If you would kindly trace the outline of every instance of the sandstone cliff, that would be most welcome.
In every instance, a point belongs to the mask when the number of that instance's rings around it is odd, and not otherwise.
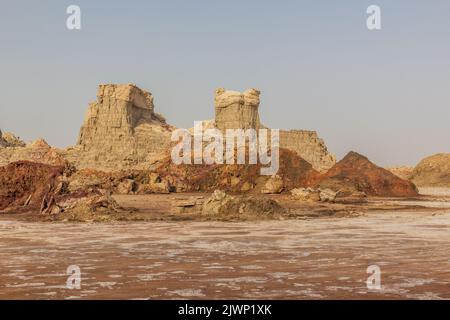
[[[93,168],[110,171],[123,169],[140,168],[145,168],[153,161],[158,158],[158,154],[164,151],[169,147],[172,127],[168,125],[162,116],[154,112],[153,96],[148,92],[140,89],[132,84],[119,85],[111,84],[99,85],[97,96],[97,101],[90,104],[82,126],[77,144],[74,148],[68,148],[66,158],[78,168]]]
[[[437,154],[430,157],[423,159],[415,168],[411,176],[411,180],[417,185],[423,187],[450,187],[450,154]]]

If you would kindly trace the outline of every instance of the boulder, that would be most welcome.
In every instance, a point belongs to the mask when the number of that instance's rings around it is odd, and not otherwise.
[[[450,154],[446,154],[442,153],[431,156],[424,159],[415,167],[411,175],[411,181],[417,185],[421,187],[439,187],[450,188]]]
[[[321,189],[330,189],[336,192],[355,192],[353,191],[363,192],[370,196],[401,197],[418,196],[418,190],[414,184],[398,177],[387,170],[377,166],[365,157],[355,152],[350,152],[326,173],[318,177],[317,181],[313,186]]]
[[[298,188],[291,190],[292,199],[303,201],[308,201],[317,202],[321,200],[320,195],[320,191],[312,188]]]
[[[274,175],[268,179],[264,186],[261,190],[261,193],[268,194],[277,194],[282,192],[284,188],[284,185],[283,180],[280,176],[276,175]]]

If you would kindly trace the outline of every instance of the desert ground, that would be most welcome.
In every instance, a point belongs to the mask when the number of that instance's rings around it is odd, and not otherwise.
[[[450,189],[421,189],[426,196],[415,199],[370,198],[365,205],[347,205],[347,210],[320,210],[296,209],[297,215],[283,219],[260,221],[212,221],[197,219],[195,214],[173,217],[166,208],[180,194],[134,196],[130,195],[114,196],[123,207],[134,206],[143,218],[138,221],[90,223],[34,221],[25,215],[0,215],[0,299],[324,299],[450,299]],[[367,267],[376,264],[381,268],[381,290],[367,289]],[[66,269],[71,265],[78,265],[81,271],[81,289],[68,289]],[[280,195],[273,195],[281,203],[289,208],[289,202]],[[189,198],[197,195],[182,195]]]

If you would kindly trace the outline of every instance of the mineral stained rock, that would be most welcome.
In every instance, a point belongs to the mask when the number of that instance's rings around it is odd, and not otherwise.
[[[153,96],[148,92],[143,90],[132,84],[117,85],[112,83],[98,86],[97,101],[90,104],[83,124],[81,128],[77,145],[73,148],[67,149],[66,158],[78,168],[90,168],[108,171],[127,169],[147,168],[153,162],[159,158],[159,154],[169,148],[172,127],[168,125],[162,116],[154,112]]]
[[[0,132],[0,147],[6,148],[7,147],[24,147],[25,145],[25,143],[17,137],[11,133],[5,132],[7,133],[2,133],[1,129]]]
[[[373,196],[402,197],[413,196],[417,196],[418,192],[416,186],[412,183],[396,176],[387,170],[377,166],[371,162],[365,157],[355,152],[350,152],[340,161],[327,172],[319,177],[316,187],[323,189],[327,188],[335,191],[344,192],[350,194],[356,191],[363,192],[368,195]]]
[[[414,169],[411,176],[411,181],[417,185],[423,187],[450,187],[450,154],[446,154],[442,153],[431,156],[422,160]]]

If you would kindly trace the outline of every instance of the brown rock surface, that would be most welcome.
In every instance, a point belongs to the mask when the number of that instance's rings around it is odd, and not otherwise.
[[[372,196],[378,196],[397,197],[414,196],[418,195],[417,189],[413,183],[401,179],[387,170],[377,166],[371,162],[365,157],[355,152],[351,152],[347,155],[327,172],[321,176],[316,184],[317,187],[324,188],[328,188],[335,191],[346,192],[351,193],[355,191],[363,192]]]
[[[0,148],[0,166],[19,161],[28,161],[37,163],[41,163],[50,165],[63,166],[67,163],[61,151],[57,149],[50,147],[46,141],[42,139],[39,139],[24,146],[19,143],[15,143],[13,147],[11,143],[8,143],[8,147],[4,148]]]
[[[231,196],[220,190],[217,190],[204,202],[202,211],[204,215],[223,216],[228,216],[226,217],[234,216],[242,218],[247,216],[248,217],[269,218],[275,215],[284,213],[285,211],[276,201],[265,197],[255,197]]]
[[[10,164],[6,166],[0,167],[0,210],[8,209],[18,211],[25,210],[35,210],[40,209],[43,200],[47,195],[52,193],[61,188],[59,185],[65,168],[61,166],[53,166],[25,161],[21,161]]]
[[[423,187],[450,187],[450,154],[443,154],[437,154],[430,157],[424,159],[415,167],[413,172],[411,176],[411,180],[417,185]]]

